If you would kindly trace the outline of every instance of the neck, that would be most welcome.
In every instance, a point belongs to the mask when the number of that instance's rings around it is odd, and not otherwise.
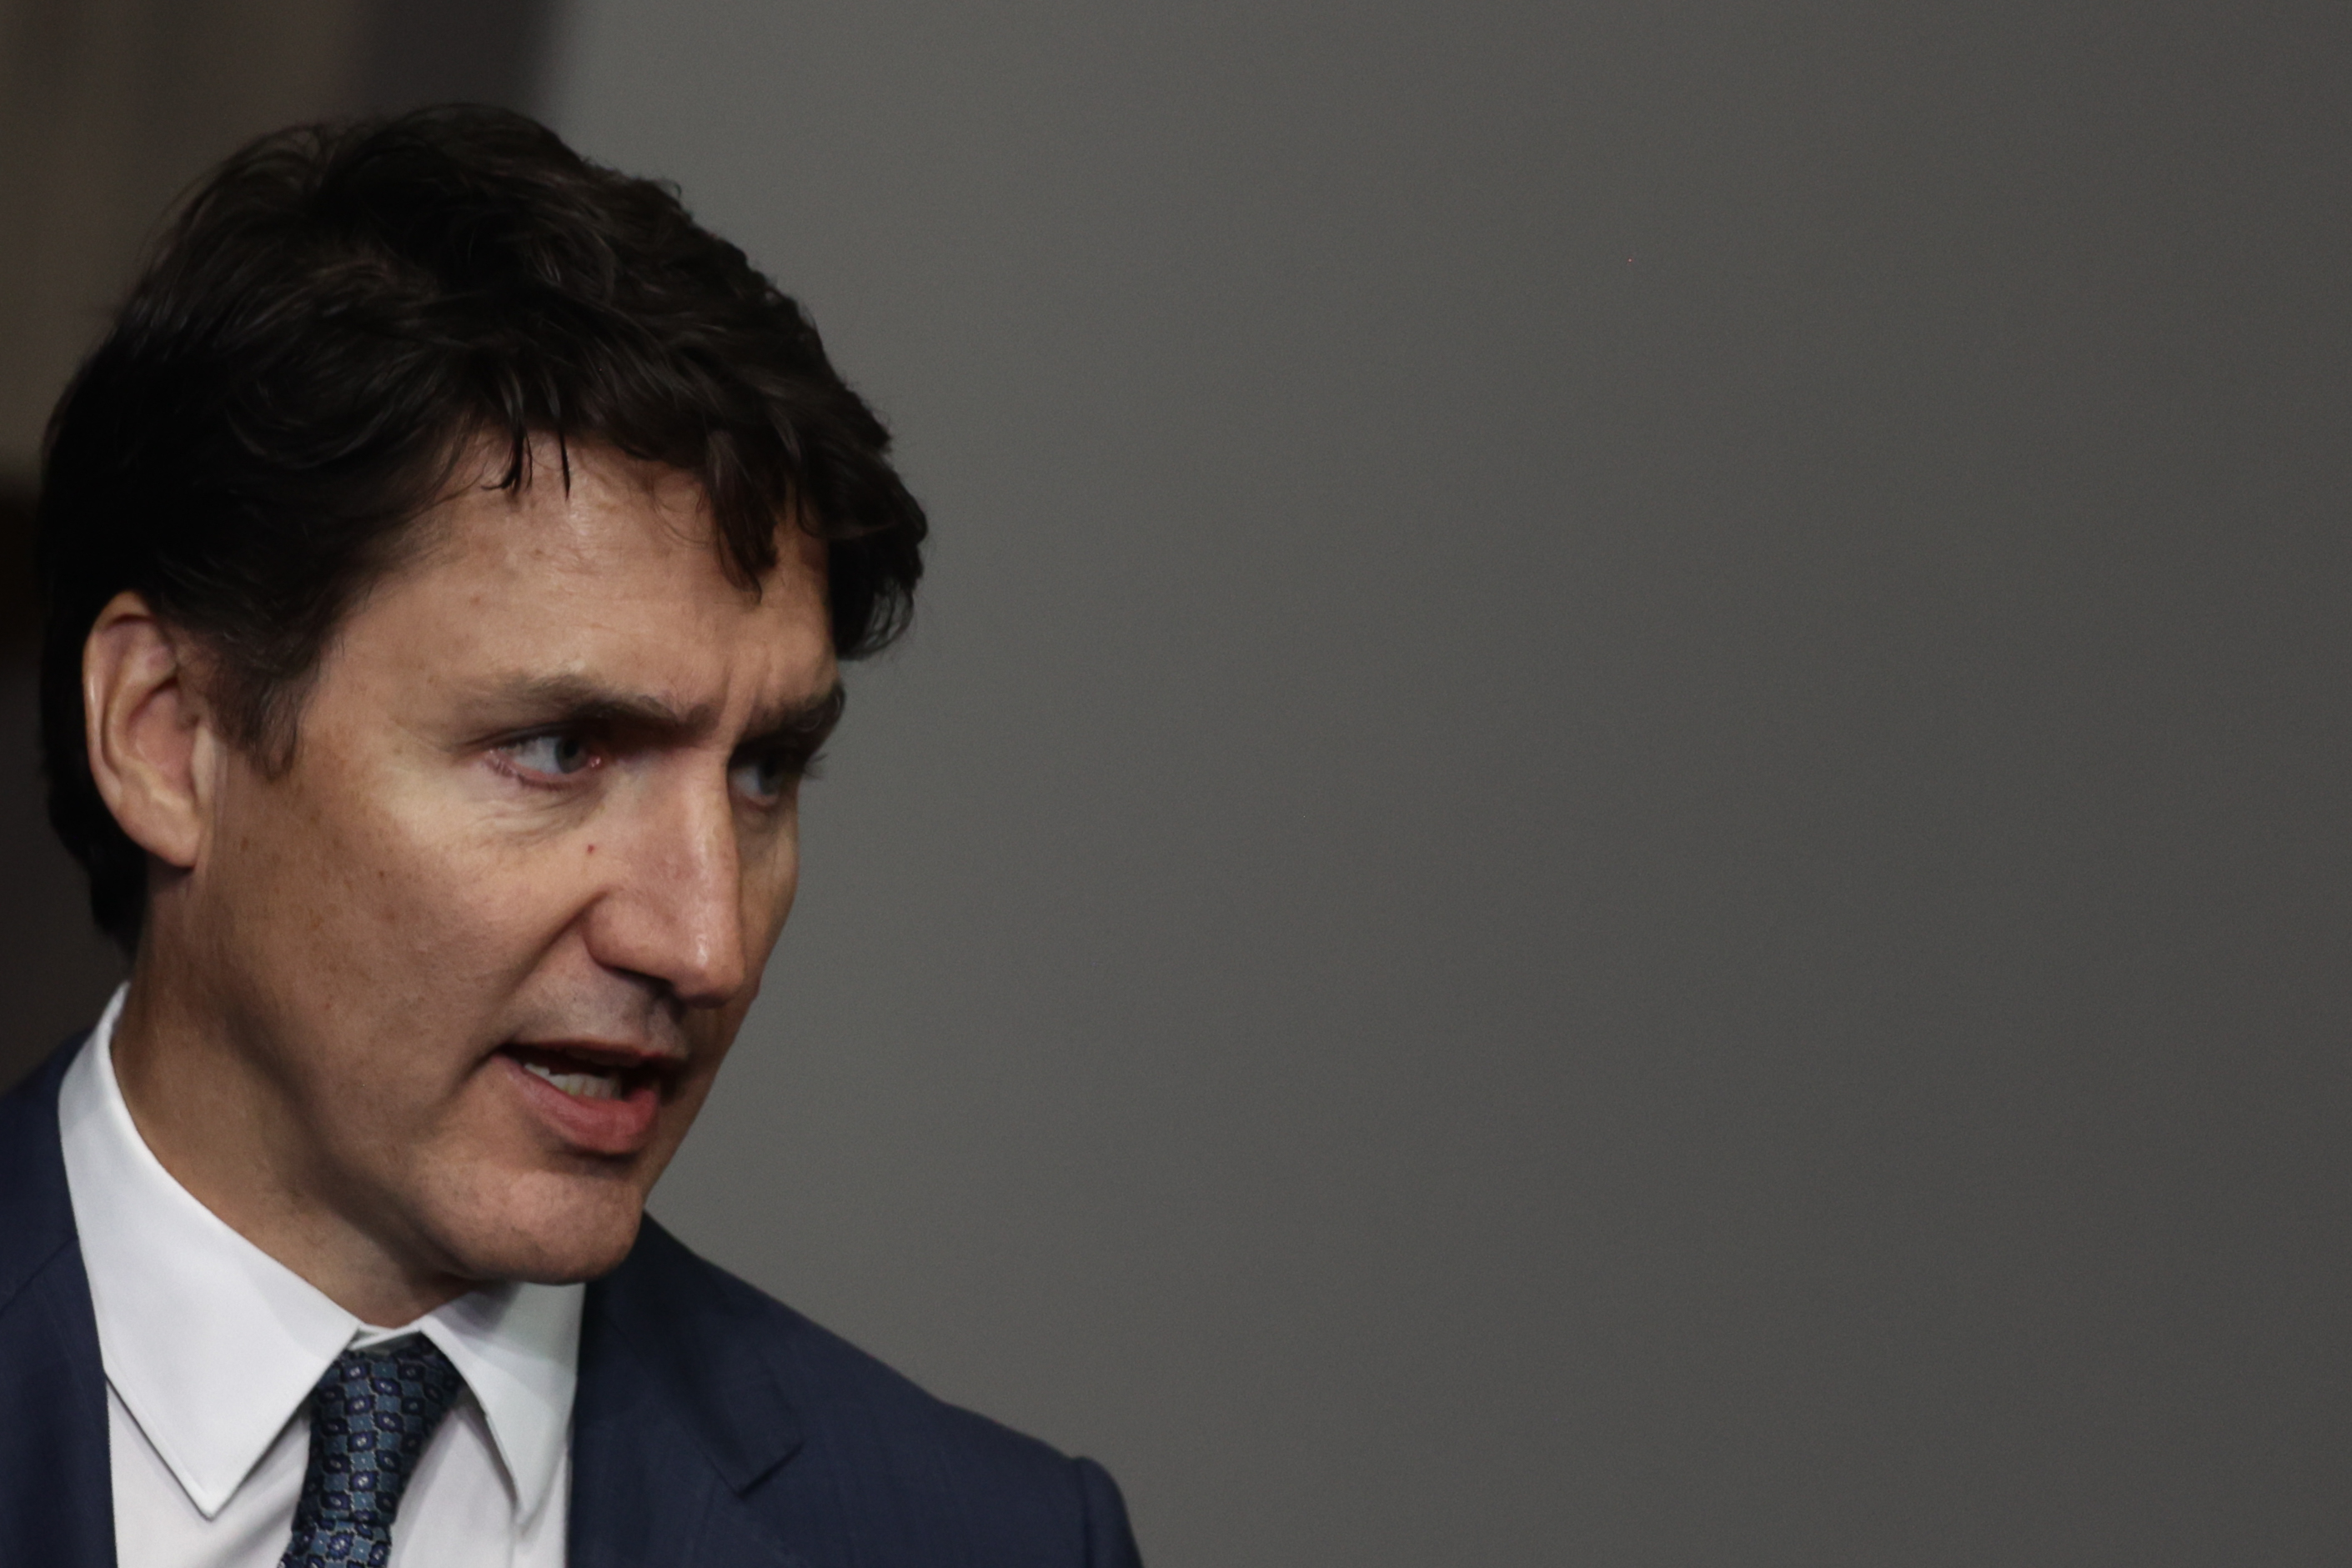
[[[168,965],[152,959],[155,944],[143,944],[112,1039],[113,1070],[134,1125],[149,1149],[174,1180],[229,1227],[368,1325],[403,1326],[474,1288],[476,1283],[415,1258],[337,1204],[333,1185],[309,1153],[313,1138],[290,1097],[256,1061],[266,1054],[238,1048],[236,1029],[219,1009],[205,1008]]]

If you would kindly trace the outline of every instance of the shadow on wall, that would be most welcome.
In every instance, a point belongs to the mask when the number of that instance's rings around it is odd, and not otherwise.
[[[167,205],[211,164],[252,137],[289,124],[463,99],[530,108],[555,5],[546,0],[0,0],[0,481],[30,475],[37,435],[60,386],[95,336]]]

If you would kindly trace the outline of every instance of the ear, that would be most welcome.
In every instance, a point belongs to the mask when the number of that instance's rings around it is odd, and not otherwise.
[[[127,836],[165,863],[184,870],[194,867],[203,843],[223,744],[204,692],[193,643],[160,620],[142,595],[126,591],[110,600],[97,618],[84,645],[82,681],[89,762],[96,787]]]

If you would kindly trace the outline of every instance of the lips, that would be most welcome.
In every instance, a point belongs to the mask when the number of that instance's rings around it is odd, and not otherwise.
[[[664,1082],[683,1064],[675,1059],[600,1045],[515,1045],[505,1047],[498,1054],[526,1103],[547,1131],[581,1152],[609,1155],[632,1155],[648,1145],[661,1103]]]
[[[624,1096],[620,1071],[560,1071],[553,1066],[531,1060],[521,1060],[524,1070],[541,1077],[567,1093],[582,1099],[618,1099]]]

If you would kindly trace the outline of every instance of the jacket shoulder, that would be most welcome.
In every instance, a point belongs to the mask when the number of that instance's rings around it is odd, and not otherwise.
[[[0,1563],[94,1568],[115,1562],[105,1386],[93,1310],[77,1239],[58,1125],[58,1089],[80,1039],[61,1047],[42,1068],[0,1098]]]
[[[645,1368],[668,1386],[727,1484],[789,1541],[855,1542],[861,1559],[877,1563],[1133,1563],[1133,1548],[1117,1489],[1099,1467],[933,1396],[884,1363],[689,1249],[649,1219],[627,1262],[592,1291],[589,1332],[624,1334]],[[583,1384],[590,1377],[591,1341],[583,1341]]]
[[[75,1236],[58,1126],[58,1090],[68,1066],[87,1036],[79,1034],[58,1048],[34,1072],[0,1096],[0,1306],[4,1306],[61,1250],[73,1244]]]

